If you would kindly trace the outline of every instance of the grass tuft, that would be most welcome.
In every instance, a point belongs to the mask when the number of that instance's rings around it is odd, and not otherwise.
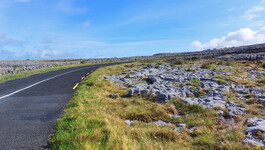
[[[206,69],[212,70],[216,68],[216,65],[214,64],[203,64],[201,67],[201,68]]]
[[[224,80],[220,79],[218,79],[217,82],[219,85],[225,85],[226,83]]]

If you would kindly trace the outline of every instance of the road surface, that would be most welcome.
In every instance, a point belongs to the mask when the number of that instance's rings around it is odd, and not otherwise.
[[[39,74],[24,78],[8,81],[0,84],[0,150],[7,150],[28,149],[32,150],[37,149],[46,149],[48,145],[48,137],[52,132],[58,118],[59,118],[63,115],[63,111],[66,105],[72,97],[76,87],[77,87],[77,83],[80,83],[82,77],[83,77],[100,67],[106,66],[112,64],[103,64],[99,65],[95,65],[78,67],[66,69]]]

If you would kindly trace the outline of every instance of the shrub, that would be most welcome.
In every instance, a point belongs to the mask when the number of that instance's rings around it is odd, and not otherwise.
[[[196,87],[199,87],[200,85],[200,80],[198,79],[191,79],[190,81],[190,85],[192,85]]]
[[[170,64],[171,66],[180,65],[184,64],[184,60],[182,59],[175,59],[171,60]]]
[[[208,109],[203,108],[202,106],[196,105],[197,104],[191,105],[187,104],[180,100],[177,100],[173,101],[173,103],[175,106],[178,111],[179,109],[179,113],[180,111],[182,115],[193,113],[200,113],[204,114],[205,113],[209,113]]]
[[[56,67],[60,66],[59,65],[55,63],[54,66]]]
[[[202,97],[205,96],[205,91],[204,90],[200,90],[198,93],[198,97]]]
[[[198,79],[193,79],[189,81],[193,82],[192,83],[196,84],[200,84],[200,80]]]
[[[196,70],[191,68],[189,68],[184,71],[191,72],[196,72]]]
[[[218,61],[217,65],[226,65],[226,61],[220,60],[222,61]]]
[[[156,65],[155,68],[158,69],[161,67],[158,65]]]
[[[201,68],[206,69],[212,70],[216,68],[216,65],[214,64],[203,64],[201,67]]]
[[[218,79],[217,82],[219,85],[223,85],[227,83],[224,81],[224,80]]]
[[[256,81],[259,83],[261,83],[265,84],[265,76],[261,76],[263,77],[258,77],[260,78]]]
[[[192,91],[196,91],[198,89],[196,87],[192,87],[190,88]]]
[[[194,61],[201,60],[202,59],[201,56],[193,56],[192,59]]]
[[[265,63],[263,63],[262,65],[262,69],[263,67],[265,70]]]
[[[234,66],[232,67],[237,66],[237,62],[235,61],[229,61],[225,64],[228,66]]]
[[[87,62],[85,60],[81,60],[80,63],[81,64],[85,64]]]

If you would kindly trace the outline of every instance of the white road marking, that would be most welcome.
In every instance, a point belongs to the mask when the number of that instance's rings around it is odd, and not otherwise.
[[[0,96],[0,100],[15,94],[22,91],[30,88],[34,86],[42,83],[49,80],[62,76],[66,74],[68,74],[76,71],[86,69],[90,67],[85,67],[87,68],[83,68],[74,70],[61,74],[57,75],[53,77],[48,78],[46,79],[33,84],[21,89],[11,93],[3,96],[1,98]]]

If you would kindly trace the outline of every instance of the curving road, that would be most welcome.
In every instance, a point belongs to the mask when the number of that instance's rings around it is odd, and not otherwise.
[[[37,149],[46,149],[48,145],[48,136],[52,134],[52,130],[55,124],[57,119],[63,115],[63,111],[66,105],[72,97],[78,82],[80,82],[82,77],[101,67],[115,64],[101,64],[99,65],[95,65],[71,68],[41,74],[33,75],[29,77],[8,81],[0,84],[0,150],[13,150],[28,149],[32,150]]]

